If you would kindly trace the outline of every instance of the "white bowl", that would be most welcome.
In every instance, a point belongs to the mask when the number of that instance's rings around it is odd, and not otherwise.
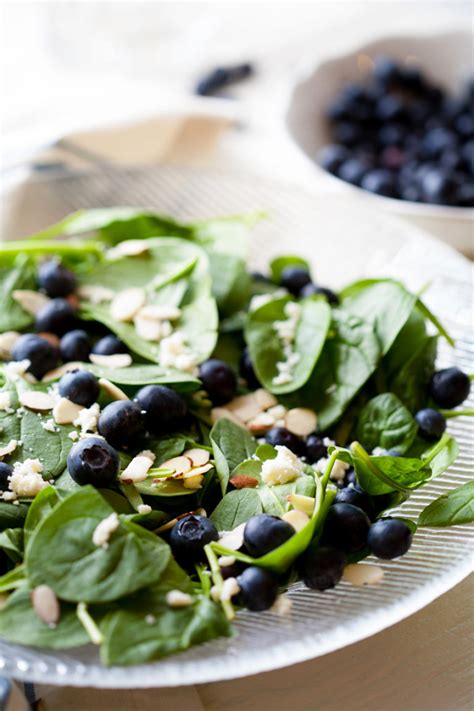
[[[316,157],[321,148],[331,142],[330,131],[325,115],[325,111],[338,94],[346,82],[363,80],[370,72],[372,60],[380,56],[389,56],[402,62],[416,63],[427,76],[452,92],[456,92],[473,71],[473,34],[460,31],[436,35],[410,35],[383,38],[355,49],[344,55],[331,58],[310,69],[292,89],[286,116],[286,124],[292,139],[314,166],[315,170],[340,186],[340,190],[346,190],[426,229],[449,244],[472,257],[474,253],[473,219],[474,209],[417,203],[378,196],[351,185],[330,174],[318,165]]]

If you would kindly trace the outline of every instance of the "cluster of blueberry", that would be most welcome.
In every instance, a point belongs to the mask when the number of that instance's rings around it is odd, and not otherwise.
[[[56,260],[49,260],[40,264],[37,277],[38,287],[51,299],[37,312],[35,320],[35,333],[27,333],[19,337],[12,350],[12,357],[14,361],[30,360],[28,371],[40,380],[48,371],[55,369],[59,362],[88,361],[90,353],[101,355],[109,355],[128,352],[126,346],[113,334],[102,335],[93,343],[87,332],[80,328],[75,292],[77,285],[75,275]],[[98,324],[88,324],[92,331]]]
[[[334,144],[324,147],[318,157],[319,163],[327,170],[345,181],[377,194],[402,200],[467,207],[474,207],[474,80],[470,80],[458,97],[450,96],[440,87],[432,83],[414,65],[400,65],[388,58],[380,58],[375,64],[372,77],[367,84],[349,83],[329,108],[328,113]]]

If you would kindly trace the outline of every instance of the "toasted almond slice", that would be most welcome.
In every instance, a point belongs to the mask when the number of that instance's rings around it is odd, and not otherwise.
[[[196,475],[198,476],[194,476],[184,479],[183,480],[183,487],[189,489],[197,489],[201,488],[203,479],[203,475]]]
[[[128,396],[116,385],[105,378],[99,378],[98,382],[100,386],[112,399],[117,400],[129,400]]]
[[[296,494],[289,494],[287,499],[294,509],[303,512],[309,516],[313,514],[315,503],[315,498],[308,496]]]
[[[110,301],[114,298],[115,292],[108,288],[98,285],[94,285],[84,285],[79,287],[77,293],[80,298],[90,301],[93,304],[98,304]]]
[[[296,408],[288,410],[285,418],[286,428],[291,432],[299,436],[306,436],[312,433],[316,429],[317,421],[317,417],[315,412],[308,408]]]
[[[131,460],[120,476],[120,478],[123,482],[130,483],[136,483],[146,480],[148,472],[152,465],[154,460],[150,458],[148,450],[147,453],[141,452]]]
[[[273,427],[275,423],[275,419],[271,415],[266,412],[262,412],[253,419],[247,423],[247,427],[250,432],[254,433],[265,432],[269,430]]]
[[[209,463],[202,466],[193,468],[188,472],[182,475],[184,479],[189,478],[193,476],[202,475],[206,473],[212,469],[213,468],[213,464]]]
[[[288,523],[297,531],[298,531],[305,527],[310,520],[308,515],[304,512],[293,509],[285,513],[281,518]]]
[[[52,370],[47,372],[42,378],[42,382],[49,382],[61,378],[65,373],[70,372],[74,370],[80,369],[84,365],[80,362],[69,362],[58,367]]]
[[[139,313],[143,318],[162,321],[171,321],[179,319],[181,315],[181,309],[177,307],[157,304],[149,304],[141,308]]]
[[[26,391],[20,394],[19,399],[21,405],[35,411],[45,411],[52,410],[55,405],[55,399],[50,394],[38,391]]]
[[[42,308],[48,304],[50,300],[46,295],[36,291],[30,290],[14,290],[12,293],[13,299],[28,313],[34,316],[36,316]]]
[[[0,334],[0,359],[5,360],[9,360],[14,346],[20,335],[17,331],[8,331]]]
[[[32,605],[36,613],[41,620],[50,627],[54,627],[59,622],[60,616],[60,605],[55,593],[48,585],[39,585],[32,590],[31,597]]]
[[[223,533],[219,540],[219,544],[226,548],[232,550],[236,550],[240,549],[243,544],[243,535],[246,523],[241,524],[231,531]]]
[[[146,299],[146,294],[143,288],[137,287],[132,287],[123,290],[115,295],[110,305],[110,312],[113,319],[123,322],[131,321],[135,315],[145,303]]]
[[[241,420],[246,423],[253,419],[262,412],[262,408],[259,404],[254,393],[251,393],[237,397],[227,404],[225,407]]]
[[[344,570],[343,579],[355,586],[364,586],[380,584],[383,580],[384,576],[384,571],[380,566],[361,563],[347,565]]]
[[[0,448],[0,459],[10,454],[15,450],[18,445],[18,441],[14,439],[13,439],[8,442],[8,444]]]
[[[254,396],[258,404],[263,410],[267,410],[270,408],[278,405],[278,401],[273,394],[262,388],[260,388],[254,392]]]
[[[190,459],[186,456],[182,455],[177,457],[172,458],[160,464],[160,468],[169,469],[174,471],[174,476],[177,476],[185,474],[190,471],[192,467],[192,463]]]
[[[258,486],[259,482],[256,478],[250,476],[244,475],[235,475],[230,479],[230,483],[236,489],[250,488],[254,488]]]
[[[267,414],[270,415],[276,419],[274,420],[280,420],[285,418],[287,412],[287,408],[284,406],[280,404],[277,405],[273,407],[272,407],[267,410]]]
[[[204,449],[198,448],[191,448],[193,449],[186,450],[183,454],[183,456],[188,457],[191,461],[193,467],[201,466],[207,464],[210,459],[210,453]]]
[[[223,418],[228,419],[234,423],[244,428],[246,426],[241,419],[232,412],[226,408],[222,407],[216,407],[211,410],[211,419],[213,423],[216,423],[218,420]]]
[[[162,321],[151,319],[144,317],[140,312],[135,315],[133,320],[138,336],[148,341],[155,342],[159,341],[163,336]]]
[[[66,398],[60,398],[58,402],[54,405],[53,412],[53,418],[56,424],[62,425],[63,424],[72,424],[79,414],[84,408]]]
[[[103,367],[112,368],[124,368],[129,367],[132,363],[132,357],[127,353],[118,353],[116,354],[109,355],[91,354],[89,357],[91,362],[96,365]]]
[[[146,240],[131,239],[133,240],[125,240],[121,242],[115,247],[108,251],[109,258],[112,254],[113,258],[127,256],[137,256],[148,251],[150,246],[149,242]]]

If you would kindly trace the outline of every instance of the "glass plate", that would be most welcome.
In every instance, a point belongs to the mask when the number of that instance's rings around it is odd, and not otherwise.
[[[251,248],[251,265],[262,268],[273,254],[298,252],[310,258],[317,283],[336,287],[353,279],[370,275],[397,276],[415,291],[430,282],[425,298],[456,339],[455,350],[440,343],[439,366],[456,364],[473,373],[472,270],[470,263],[454,251],[409,225],[350,201],[313,195],[297,188],[246,175],[234,175],[172,166],[149,169],[103,169],[39,180],[22,187],[22,202],[13,201],[17,212],[10,215],[11,235],[36,230],[76,209],[124,204],[150,207],[186,220],[256,210],[265,210],[269,217],[257,226]],[[214,641],[155,663],[124,668],[103,668],[93,646],[67,652],[49,652],[0,642],[0,674],[40,683],[119,688],[173,686],[216,681],[271,670],[322,655],[372,635],[419,610],[467,576],[472,567],[473,526],[419,530],[410,552],[399,560],[375,563],[384,569],[384,581],[379,587],[357,588],[343,582],[335,589],[321,594],[296,585],[288,592],[293,604],[291,615],[282,618],[272,613],[238,613],[234,638]],[[401,507],[404,515],[416,519],[419,512],[430,500],[470,479],[473,468],[473,420],[458,418],[449,422],[449,430],[459,440],[461,452],[457,463],[444,475],[417,493]]]

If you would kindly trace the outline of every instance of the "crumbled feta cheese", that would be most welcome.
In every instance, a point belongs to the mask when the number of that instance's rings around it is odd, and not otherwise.
[[[51,418],[41,423],[44,430],[48,431],[53,433],[57,431],[54,421],[52,418]]]
[[[44,488],[49,484],[41,475],[44,467],[38,459],[27,459],[23,462],[14,464],[14,471],[9,480],[9,488],[15,493],[17,497],[34,497]]]
[[[81,434],[84,434],[88,432],[95,432],[97,428],[97,425],[100,412],[100,407],[98,403],[94,403],[91,407],[82,409],[78,412],[77,416],[73,421],[74,426],[81,428]]]
[[[156,618],[154,615],[150,614],[149,614],[145,616],[145,620],[146,624],[151,625],[155,623],[156,622]]]
[[[187,607],[193,604],[193,600],[192,596],[179,590],[170,590],[166,595],[166,601],[169,606],[173,608]]]
[[[30,360],[25,359],[20,361],[11,361],[6,364],[5,369],[5,373],[9,379],[14,381],[24,376],[27,370],[31,364]]]
[[[336,460],[332,468],[330,475],[330,479],[334,481],[343,481],[345,477],[346,471],[350,468],[349,464],[345,462],[340,460]],[[324,473],[328,464],[329,460],[328,458],[322,458],[316,463],[315,468],[317,472]]]
[[[137,512],[140,514],[148,514],[152,512],[152,508],[150,505],[146,504],[139,504],[137,508]]]
[[[273,459],[268,459],[263,463],[261,476],[263,481],[270,486],[287,483],[296,479],[304,472],[304,465],[292,451],[284,446],[277,445],[275,448],[277,452],[277,457]]]
[[[120,521],[116,512],[113,512],[99,523],[94,530],[92,538],[93,543],[98,547],[107,548],[108,546],[111,534],[119,527]]]
[[[335,441],[328,437],[324,437],[323,440],[323,445],[327,447],[334,446],[336,445]]]
[[[14,410],[11,406],[11,398],[10,393],[6,392],[1,392],[0,395],[0,410],[8,413],[11,414]]]
[[[180,331],[176,331],[167,337],[163,338],[160,344],[160,364],[165,367],[174,367],[178,369],[190,372],[194,372],[198,364],[198,360],[187,345],[184,333]]]
[[[68,435],[68,436],[72,441],[76,441],[79,439],[79,435],[77,431],[71,431]]]
[[[284,312],[287,317],[286,320],[275,321],[273,327],[282,344],[284,360],[277,362],[276,366],[279,373],[272,379],[273,385],[283,385],[292,381],[292,372],[300,360],[300,355],[293,350],[294,342],[296,335],[296,331],[301,312],[301,306],[296,302],[289,301],[284,308]]]
[[[0,448],[0,459],[12,453],[17,447],[21,443],[15,439],[11,439],[7,444],[1,447]]]

